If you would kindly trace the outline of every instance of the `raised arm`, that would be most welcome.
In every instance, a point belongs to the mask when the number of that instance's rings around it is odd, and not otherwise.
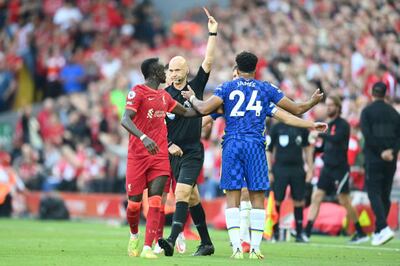
[[[323,93],[318,88],[313,94],[309,100],[305,102],[300,102],[298,103],[293,101],[286,97],[283,97],[277,104],[278,106],[287,111],[295,115],[300,115],[308,111],[309,110],[321,101],[323,97]]]
[[[209,34],[206,51],[204,60],[202,64],[202,67],[206,73],[210,73],[214,59],[215,54],[216,40],[218,24],[216,20],[210,14],[206,8],[203,8],[208,18],[208,28]]]

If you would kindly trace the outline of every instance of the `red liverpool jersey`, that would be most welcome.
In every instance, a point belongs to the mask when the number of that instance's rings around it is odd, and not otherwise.
[[[168,157],[168,151],[167,130],[165,120],[166,113],[172,111],[175,107],[177,103],[168,93],[163,90],[154,90],[145,85],[137,85],[131,89],[126,98],[126,108],[135,111],[136,115],[134,116],[133,121],[139,130],[140,130],[155,142],[159,148],[159,152],[155,155],[151,155],[147,150],[140,139],[130,134],[128,153],[128,158],[136,157],[153,156],[158,158],[163,157]]]

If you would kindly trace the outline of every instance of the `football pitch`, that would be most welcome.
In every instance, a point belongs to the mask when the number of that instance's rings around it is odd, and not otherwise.
[[[126,251],[129,234],[127,226],[112,226],[105,223],[85,221],[64,222],[25,220],[0,219],[0,265],[89,265],[93,266],[108,265],[128,265],[132,266],[141,265],[171,265],[175,266],[198,265],[206,266],[221,265],[299,265],[305,266],[316,265],[355,265],[359,266],[372,265],[400,265],[400,242],[398,238],[381,247],[373,247],[368,243],[360,245],[347,245],[348,237],[338,237],[313,236],[311,244],[298,244],[291,242],[278,243],[274,244],[263,242],[261,249],[266,258],[262,260],[253,261],[248,259],[247,253],[244,260],[235,260],[228,258],[231,254],[227,232],[211,230],[210,232],[217,252],[212,257],[191,257],[190,254],[196,249],[197,241],[187,241],[188,250],[186,254],[176,254],[172,257],[165,257],[161,255],[157,260],[150,260],[128,257]],[[165,233],[170,232],[168,227]],[[143,226],[140,231],[144,232]]]

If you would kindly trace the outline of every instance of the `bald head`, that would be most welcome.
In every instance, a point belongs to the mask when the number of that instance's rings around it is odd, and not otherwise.
[[[184,68],[186,67],[187,69],[188,65],[187,67],[187,62],[185,58],[181,56],[176,56],[172,58],[169,63],[169,67],[171,68],[172,66],[175,67],[180,67]]]
[[[187,62],[185,58],[181,56],[175,56],[170,60],[169,64],[168,75],[172,82],[173,81],[174,85],[180,86],[181,85],[185,85],[187,81],[187,77],[189,73],[189,70]]]

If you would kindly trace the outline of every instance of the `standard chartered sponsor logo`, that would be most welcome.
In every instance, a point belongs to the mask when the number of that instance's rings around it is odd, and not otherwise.
[[[165,111],[159,110],[155,111],[152,107],[151,109],[149,109],[147,114],[147,118],[151,119],[154,118],[164,118],[165,116]]]
[[[151,109],[149,109],[147,114],[147,118],[153,118],[154,111],[152,107]]]

